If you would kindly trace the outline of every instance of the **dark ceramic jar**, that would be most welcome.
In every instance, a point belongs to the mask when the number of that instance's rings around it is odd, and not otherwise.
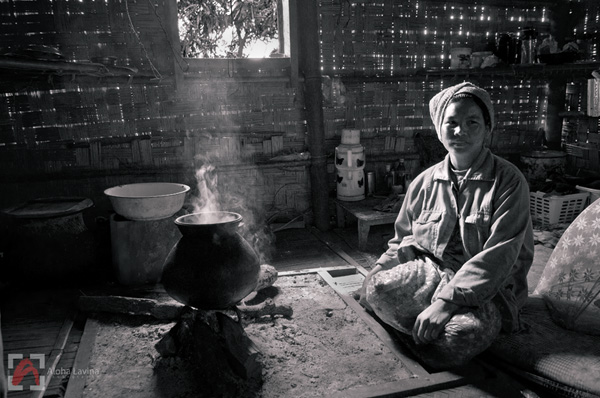
[[[256,287],[260,266],[257,255],[245,239],[237,231],[243,216],[232,212],[204,212],[185,215],[177,218],[175,223],[183,235],[166,258],[162,278],[163,285],[168,294],[178,301],[195,308],[204,309],[227,309],[251,293]]]
[[[30,285],[45,285],[49,283],[64,286],[81,284],[93,281],[102,276],[103,271],[101,262],[102,256],[99,237],[89,229],[83,214],[94,205],[92,199],[81,197],[48,197],[34,199],[3,211],[3,216],[6,216],[8,230],[5,252],[6,266],[0,279],[17,284]]]

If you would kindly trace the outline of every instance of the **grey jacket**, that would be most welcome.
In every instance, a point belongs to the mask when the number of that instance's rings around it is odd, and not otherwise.
[[[443,288],[438,298],[464,306],[477,307],[492,299],[498,306],[503,316],[503,330],[508,332],[519,329],[519,311],[528,295],[527,274],[533,260],[534,246],[533,233],[529,207],[529,187],[521,172],[511,163],[491,153],[488,148],[484,148],[466,175],[461,193],[456,195],[450,175],[450,160],[448,154],[443,161],[424,171],[411,183],[395,224],[395,236],[389,242],[389,248],[377,262],[386,270],[407,260],[408,246],[432,254],[443,268],[443,254],[458,221],[466,260],[448,285]]]

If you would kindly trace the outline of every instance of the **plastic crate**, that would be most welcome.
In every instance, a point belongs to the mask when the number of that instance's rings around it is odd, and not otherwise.
[[[530,193],[530,210],[533,221],[546,225],[547,224],[568,223],[573,221],[582,211],[585,207],[589,196],[588,192],[566,195],[544,196],[548,194],[540,191]]]

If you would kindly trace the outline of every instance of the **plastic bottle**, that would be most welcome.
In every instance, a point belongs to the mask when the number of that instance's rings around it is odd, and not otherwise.
[[[406,188],[405,183],[406,174],[406,170],[404,162],[404,159],[400,159],[397,166],[396,171],[396,180],[395,185],[401,185],[404,189]]]
[[[386,172],[385,173],[384,180],[386,184],[387,191],[390,192],[394,182],[394,174],[392,174],[392,169],[391,171],[392,165],[388,163],[385,167]]]

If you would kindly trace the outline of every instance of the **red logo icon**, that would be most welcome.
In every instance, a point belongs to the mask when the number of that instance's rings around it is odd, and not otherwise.
[[[39,386],[40,385],[39,378],[39,373],[29,358],[21,360],[15,369],[11,382],[12,386],[16,386],[20,384],[25,376],[29,373],[33,373],[35,380],[35,384]]]
[[[29,384],[28,386],[29,390],[35,390],[40,391],[44,389],[45,385],[45,375],[43,371],[41,376],[40,371],[45,368],[45,354],[30,354],[28,358],[24,358],[23,354],[8,354],[8,364],[9,374],[8,379],[9,383],[8,388],[9,391],[22,391],[25,385]],[[33,378],[34,383],[29,383],[26,381],[26,377],[31,374]],[[37,362],[37,366],[33,364],[35,360]]]

